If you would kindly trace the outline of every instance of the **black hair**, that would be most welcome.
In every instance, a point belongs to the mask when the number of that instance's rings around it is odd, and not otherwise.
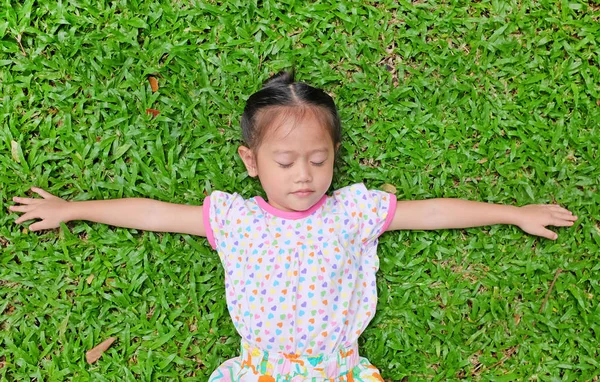
[[[328,129],[335,148],[341,140],[341,122],[333,99],[322,90],[301,82],[294,82],[294,72],[280,72],[269,79],[264,83],[262,89],[251,95],[248,99],[241,119],[241,123],[243,139],[250,149],[257,150],[271,122],[277,119],[271,112],[277,113],[276,116],[283,112],[294,113],[295,107],[304,112],[309,107],[319,117],[323,119]]]

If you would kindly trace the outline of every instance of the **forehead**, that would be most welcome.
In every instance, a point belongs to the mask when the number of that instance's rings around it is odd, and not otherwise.
[[[269,127],[265,134],[263,141],[261,145],[270,151],[279,153],[288,152],[306,152],[329,151],[333,146],[333,142],[329,130],[327,118],[323,116],[323,112],[311,107],[302,107],[283,111],[274,115]]]

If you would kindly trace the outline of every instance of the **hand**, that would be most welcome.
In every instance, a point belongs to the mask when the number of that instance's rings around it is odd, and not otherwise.
[[[8,207],[10,211],[25,213],[14,222],[18,224],[33,219],[40,219],[42,220],[28,226],[30,231],[34,231],[59,227],[60,223],[68,221],[65,212],[68,202],[45,191],[39,188],[32,187],[31,190],[41,196],[43,199],[17,197],[13,197],[13,201],[20,204]]]
[[[577,219],[570,211],[557,205],[527,205],[519,208],[520,215],[518,225],[524,231],[530,234],[547,238],[552,240],[556,240],[558,235],[554,232],[545,228],[547,225],[558,226],[556,227],[572,226]]]

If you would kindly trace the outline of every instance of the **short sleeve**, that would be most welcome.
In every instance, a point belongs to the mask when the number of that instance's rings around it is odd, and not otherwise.
[[[203,220],[206,232],[206,236],[212,248],[216,249],[220,242],[228,235],[224,228],[228,225],[227,223],[233,212],[235,203],[240,201],[241,197],[237,194],[231,194],[219,191],[215,191],[205,198],[203,206]]]
[[[382,233],[386,231],[393,219],[396,207],[396,199],[395,195],[383,191],[373,190],[369,190],[362,184],[355,184],[335,191],[334,197],[338,198],[348,213],[353,219],[359,228],[360,237],[363,245],[368,245],[374,243]]]

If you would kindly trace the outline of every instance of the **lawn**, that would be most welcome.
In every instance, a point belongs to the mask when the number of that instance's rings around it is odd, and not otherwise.
[[[397,1],[148,1],[6,1],[0,8],[0,364],[0,379],[8,381],[205,380],[222,361],[237,355],[240,342],[225,308],[223,268],[205,238],[130,230],[76,221],[55,230],[35,233],[13,223],[18,215],[7,211],[15,195],[26,195],[33,184],[71,201],[135,196],[199,205],[212,190],[238,192],[247,198],[262,193],[258,181],[248,178],[236,153],[241,137],[239,122],[245,101],[272,73],[295,67],[298,79],[323,88],[335,97],[343,122],[343,142],[333,188],[361,182],[374,189],[393,184],[399,199],[454,197],[508,204],[559,203],[581,217],[573,227],[556,229],[558,241],[529,236],[511,225],[461,230],[391,232],[380,237],[379,311],[359,342],[361,352],[391,381],[445,380],[546,381],[598,380],[600,373],[600,34],[600,7],[596,1],[567,0]],[[86,363],[85,352],[112,335],[118,339],[95,364]],[[158,80],[158,90],[153,92],[148,77]]]

